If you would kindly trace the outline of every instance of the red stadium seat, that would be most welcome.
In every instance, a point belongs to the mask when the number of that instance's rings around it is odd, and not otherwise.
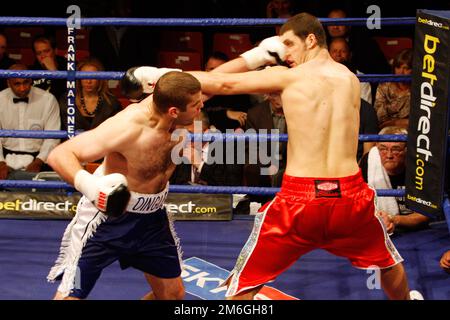
[[[197,52],[203,54],[203,34],[200,32],[194,32],[172,31],[166,30],[161,32],[161,45],[160,47],[162,51],[192,51]]]
[[[250,35],[243,33],[215,33],[213,39],[213,51],[220,51],[224,53],[231,59],[235,58],[244,52],[254,47],[250,39]]]
[[[184,70],[200,70],[202,65],[201,54],[197,52],[187,52],[165,51],[160,51],[158,55],[158,66],[163,67],[174,68],[178,68]]]
[[[40,34],[44,34],[44,27],[20,27],[12,28],[14,27],[4,28],[4,33],[8,40],[8,46],[12,48],[27,48],[32,49],[32,42],[35,36]]]
[[[35,56],[33,50],[30,48],[8,48],[8,55],[11,59],[15,60],[19,63],[26,65],[27,67],[33,65],[35,61]]]
[[[391,65],[395,56],[401,51],[405,49],[413,48],[413,42],[411,38],[405,37],[374,37],[374,39],[377,43],[387,60]]]

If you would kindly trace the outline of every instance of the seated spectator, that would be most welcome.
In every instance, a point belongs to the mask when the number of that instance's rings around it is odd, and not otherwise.
[[[266,7],[266,17],[269,18],[289,18],[293,16],[293,5],[292,0],[269,0]]]
[[[267,94],[264,101],[248,110],[246,129],[253,129],[257,132],[262,129],[266,129],[268,134],[271,130],[278,129],[280,134],[287,134],[287,129],[286,122],[279,94]],[[274,175],[261,175],[261,164],[245,164],[244,173],[245,184],[248,186],[258,186],[281,187],[281,182],[286,166],[286,161],[287,143],[285,142],[280,143],[278,148],[279,152],[279,167],[274,169]],[[266,151],[271,152],[270,145],[269,142]]]
[[[9,88],[5,89],[0,92],[0,104],[2,107],[0,114],[0,128],[4,130],[60,130],[60,120],[58,103],[53,95],[41,89],[32,86],[32,79],[10,78],[7,81]],[[0,152],[0,179],[13,179],[17,180],[28,179],[32,179],[36,174],[44,169],[47,158],[48,154],[60,141],[56,139],[46,139],[2,138]],[[27,66],[16,64],[9,68],[9,70],[27,70]]]
[[[244,128],[247,117],[247,110],[251,104],[250,97],[249,95],[232,95],[228,96],[214,96],[205,102],[204,107],[210,120],[211,125],[213,125],[219,130],[225,134],[226,129],[231,129]],[[205,65],[205,71],[211,71],[220,65],[228,61],[227,55],[221,52],[213,52],[209,57]]]
[[[390,66],[383,53],[374,39],[371,37],[367,28],[360,27],[352,28],[346,25],[330,25],[326,27],[329,36],[328,42],[337,37],[342,37],[346,39],[352,53],[352,59],[354,67],[358,70],[366,74],[374,73],[377,74],[385,74],[390,72]],[[333,9],[328,13],[328,18],[347,18],[347,13],[342,9]],[[372,87],[374,91],[376,87]]]
[[[55,41],[52,37],[44,35],[38,35],[33,41],[32,48],[36,58],[35,63],[29,68],[32,70],[66,71],[67,67],[67,61],[62,57],[56,55],[56,46]],[[43,78],[39,79],[34,79],[33,86],[50,92],[58,99],[65,93],[66,87],[66,80],[62,79],[50,79]]]
[[[197,184],[219,186],[219,185],[228,186],[238,186],[242,185],[242,169],[243,165],[236,162],[232,164],[227,164],[225,160],[220,163],[208,164],[208,157],[215,156],[214,150],[209,150],[209,143],[205,142],[201,143],[197,142],[190,142],[183,151],[184,162],[177,166],[169,182],[175,184]],[[200,133],[194,132],[194,128],[198,130],[196,126],[201,121],[201,130],[205,133],[215,130],[210,124],[206,113],[203,110],[195,120],[194,124],[186,127],[187,130],[192,133]],[[224,144],[223,156],[226,155],[228,145]]]
[[[342,37],[336,37],[331,40],[329,44],[329,52],[331,56],[335,61],[343,64],[349,68],[353,73],[358,74],[364,74],[356,69],[353,64],[351,59],[352,55],[348,43],[346,39]],[[367,102],[372,105],[372,92],[370,83],[366,82],[361,82],[361,98]]]
[[[7,39],[5,35],[1,33],[0,34],[0,69],[5,69],[5,70],[9,69],[9,67],[16,63],[13,59],[9,58],[8,54],[7,53]],[[0,79],[0,90],[7,88],[7,84],[5,79]]]
[[[90,55],[100,60],[107,71],[123,71],[138,65],[155,65],[158,47],[155,43],[159,36],[160,28],[145,28],[137,26],[117,25],[105,25],[103,26],[97,26],[91,29],[89,37],[89,49]],[[135,16],[133,9],[132,1],[123,0],[104,1],[105,6],[100,11],[103,16],[118,18],[127,18]],[[154,45],[148,45],[150,38]]]
[[[364,180],[371,186],[376,189],[405,189],[406,155],[406,142],[379,142],[360,160],[360,166]],[[377,211],[385,224],[388,232],[414,230],[427,226],[430,221],[428,217],[416,212],[409,210],[405,205],[405,201],[404,197],[395,198],[393,197],[377,197]],[[398,134],[407,134],[407,130],[403,128],[393,126],[383,128],[379,133],[380,135],[387,134],[395,135]]]
[[[411,86],[410,82],[388,82],[384,83],[380,83],[377,89],[374,106],[377,113],[378,121],[381,129],[387,126],[399,126],[404,128],[408,128],[408,121],[410,110],[410,106]],[[411,49],[405,49],[398,54],[394,59],[393,66],[393,70],[396,75],[410,75],[412,71],[412,61],[413,53]]]
[[[122,110],[122,106],[116,97],[109,92],[107,80],[86,79],[76,80],[76,97],[75,102],[76,106],[75,113],[75,130],[81,130],[86,131],[96,127],[108,118],[113,116],[117,113]],[[104,71],[102,64],[96,59],[89,58],[82,61],[77,64],[77,71],[92,72]],[[61,124],[62,130],[67,130],[67,99],[64,95],[60,100],[60,104]]]
[[[445,252],[442,256],[440,260],[440,265],[442,269],[446,272],[450,274],[450,249],[449,251]]]
[[[377,115],[375,110],[373,106],[366,101],[361,98],[360,115],[360,119],[359,134],[378,134],[379,129]],[[362,142],[358,141],[357,158],[359,162],[363,155],[367,154],[374,145],[375,147],[375,142]]]

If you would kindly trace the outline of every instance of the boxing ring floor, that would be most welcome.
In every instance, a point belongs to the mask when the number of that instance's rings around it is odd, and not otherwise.
[[[51,299],[57,287],[56,283],[47,283],[46,276],[57,255],[63,232],[69,220],[22,220],[0,219],[0,300],[44,300]],[[336,257],[322,250],[316,250],[304,256],[274,282],[269,285],[298,299],[317,300],[373,300],[386,299],[381,290],[369,290],[366,284],[370,275],[366,271],[353,268],[344,258]],[[420,290],[427,300],[450,300],[450,275],[442,271],[439,266],[439,260],[443,252],[450,248],[450,236],[445,222],[436,222],[428,229],[395,236],[393,240],[404,259],[411,288]],[[236,259],[252,228],[253,220],[246,218],[238,218],[231,221],[176,221],[175,226],[181,241],[184,259],[195,257],[229,271],[234,265]],[[90,295],[89,299],[96,300],[101,299],[136,300],[148,292],[148,286],[141,272],[133,269],[121,270],[118,263],[114,263],[103,271],[102,275]],[[199,296],[187,292],[186,300],[199,300]],[[192,280],[189,285],[196,282]]]

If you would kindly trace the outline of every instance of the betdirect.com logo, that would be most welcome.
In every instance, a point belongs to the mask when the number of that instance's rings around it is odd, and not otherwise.
[[[449,26],[439,22],[433,21],[434,20],[418,17],[418,22],[421,23],[429,25],[434,27],[441,28],[447,30],[449,30]]]
[[[0,202],[0,210],[13,211],[52,211],[71,212],[75,212],[77,205],[69,201],[59,202],[42,201],[38,201],[34,199],[29,200],[25,201],[18,199],[13,201]]]

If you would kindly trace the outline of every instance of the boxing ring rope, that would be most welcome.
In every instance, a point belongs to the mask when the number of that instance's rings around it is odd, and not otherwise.
[[[0,70],[0,78],[41,78],[66,79],[69,72],[65,71],[24,70]],[[379,74],[359,74],[355,75],[360,79],[361,82],[411,82],[411,76],[398,75],[392,74],[393,75]],[[75,79],[87,79],[110,80],[120,80],[126,72],[110,72],[106,71],[98,72],[83,72],[77,71],[75,74]]]
[[[280,25],[287,19],[246,19],[224,18],[200,18],[196,19],[176,18],[79,18],[80,26],[87,26],[123,25],[130,26],[225,26],[261,26]],[[56,71],[0,70],[0,78],[35,78],[74,79],[99,79],[120,80],[125,72],[100,72]],[[243,187],[209,186],[171,185],[169,191],[175,193],[210,193],[272,195],[279,191],[280,188]],[[27,17],[0,17],[0,25],[23,25],[56,26],[67,26],[67,18]],[[10,180],[0,180],[0,187],[7,188],[33,188],[74,190],[73,186],[64,182],[44,181]],[[63,131],[4,130],[0,130],[0,137],[31,138],[39,139],[46,138],[58,139],[67,137],[69,132]],[[218,139],[229,140],[245,140],[264,139],[269,140],[274,138],[270,135],[263,136],[256,134],[252,135],[246,134],[203,134],[198,137],[192,137],[196,140],[213,141]],[[363,75],[357,75],[361,82],[402,82],[411,81],[411,76],[406,76],[378,74],[367,74]],[[323,25],[343,25],[362,26],[367,24],[367,18],[345,18],[341,19],[327,18],[319,18]],[[360,135],[359,140],[363,142],[368,141],[407,141],[407,135]],[[410,25],[415,23],[416,17],[392,17],[390,18],[380,18],[379,21],[383,26]],[[400,197],[405,196],[405,190],[398,190],[380,189],[376,190],[377,196],[389,196]],[[444,207],[445,215],[450,217],[450,205],[447,197]],[[287,135],[274,135],[280,141],[287,141]]]
[[[281,25],[288,19],[276,18],[102,18],[80,18],[80,26],[104,26],[108,25],[127,26],[197,26],[201,27],[216,26],[231,26],[235,27],[242,26],[260,26]],[[44,26],[67,26],[67,18],[32,17],[0,17],[0,25],[31,25]],[[318,18],[323,25],[340,25],[363,26],[367,24],[368,17],[360,18]],[[386,17],[378,19],[382,26],[410,25],[415,23],[415,17]]]

